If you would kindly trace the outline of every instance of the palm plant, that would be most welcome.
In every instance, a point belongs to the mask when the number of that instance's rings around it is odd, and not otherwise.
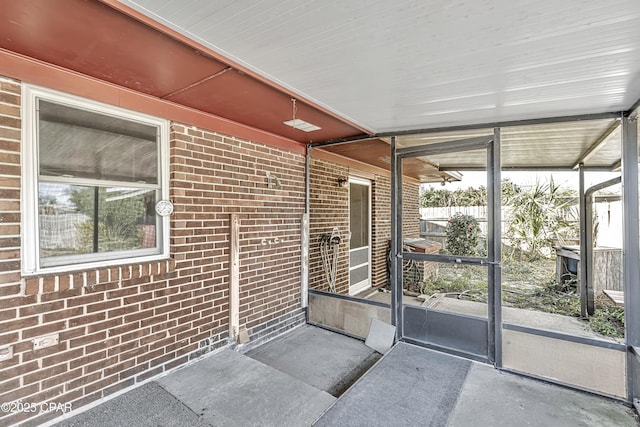
[[[531,260],[550,255],[550,248],[555,244],[563,243],[567,238],[576,238],[578,234],[575,209],[570,209],[575,203],[575,192],[571,190],[566,190],[555,184],[552,177],[547,184],[539,182],[527,189],[522,188],[510,195],[507,204],[512,206],[508,224],[507,237],[513,246],[524,250]]]

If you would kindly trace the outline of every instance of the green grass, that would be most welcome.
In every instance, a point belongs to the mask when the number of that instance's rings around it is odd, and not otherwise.
[[[596,309],[594,315],[589,320],[590,327],[595,331],[605,336],[620,338],[624,338],[624,307],[609,306],[605,306],[602,308]]]

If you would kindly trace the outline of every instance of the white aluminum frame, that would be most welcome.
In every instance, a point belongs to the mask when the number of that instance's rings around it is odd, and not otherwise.
[[[158,166],[159,176],[157,185],[105,181],[86,179],[74,179],[75,183],[87,185],[97,184],[118,187],[153,188],[160,192],[161,199],[169,199],[169,121],[155,117],[46,88],[23,83],[21,112],[22,120],[22,144],[21,221],[22,233],[21,254],[23,275],[54,273],[99,268],[133,262],[140,263],[166,259],[169,255],[169,242],[170,224],[169,217],[160,217],[158,249],[146,250],[123,251],[75,256],[70,257],[70,262],[58,265],[42,267],[40,257],[38,217],[38,140],[37,101],[41,99],[131,121],[135,121],[158,127],[159,151]]]
[[[348,180],[349,184],[353,183],[356,184],[366,186],[368,187],[368,221],[369,229],[367,250],[368,248],[368,273],[367,284],[362,285],[365,281],[359,282],[355,284],[352,284],[349,279],[349,295],[354,295],[372,286],[372,279],[371,275],[372,271],[372,232],[371,234],[373,216],[372,207],[372,193],[371,195],[372,183],[370,180],[350,176]],[[356,266],[352,266],[349,260],[349,277],[351,270],[362,266],[365,264],[360,264]],[[351,256],[352,251],[362,250],[364,247],[353,249],[349,249],[349,259]],[[349,212],[351,209],[351,195],[349,190]],[[351,227],[351,223],[349,220],[349,228]]]

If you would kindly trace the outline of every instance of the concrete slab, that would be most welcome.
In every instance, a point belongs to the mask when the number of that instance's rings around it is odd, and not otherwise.
[[[398,343],[369,371],[332,406],[314,425],[319,426],[423,426],[444,427],[450,414],[472,362],[436,352],[404,343]]]
[[[337,396],[342,392],[358,377],[379,359],[379,355],[369,348],[361,341],[316,327],[306,325],[298,328],[287,334],[246,353],[250,357],[328,393]]]
[[[307,426],[316,421],[318,426],[351,425],[417,425],[462,427],[509,426],[640,426],[632,409],[615,401],[499,371],[491,367],[401,342],[338,400],[326,393],[245,355],[225,350],[176,371],[161,379],[138,387],[75,416],[58,422],[57,426],[197,426]],[[266,361],[322,386],[324,374],[332,379],[325,379],[324,387],[329,388],[345,372],[351,373],[362,368],[362,360],[372,353],[363,342],[307,325],[251,352]],[[343,364],[341,357],[351,361]]]
[[[63,420],[56,424],[56,427],[88,427],[121,426],[152,427],[162,426],[183,427],[205,427],[210,425],[201,420],[200,417],[165,390],[158,383],[150,382],[105,402],[87,411],[81,413],[71,418]]]
[[[335,401],[334,397],[277,370],[241,354],[228,350],[224,350],[215,355],[179,370],[159,380],[159,384],[210,425],[217,426],[298,426],[309,425]]]
[[[638,418],[631,409],[620,403],[585,393],[499,371],[491,367],[479,364],[474,364],[468,374],[457,403],[450,417],[448,427],[506,426],[575,427],[582,426],[638,426]]]

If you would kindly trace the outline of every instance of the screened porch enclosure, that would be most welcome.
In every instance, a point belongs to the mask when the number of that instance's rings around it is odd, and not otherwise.
[[[588,120],[507,124],[493,128],[455,129],[390,136],[391,190],[389,195],[390,243],[388,257],[389,283],[355,295],[310,290],[309,315],[310,322],[365,338],[372,318],[396,325],[396,339],[491,364],[496,367],[625,400],[631,400],[636,362],[634,350],[626,350],[636,335],[629,322],[635,320],[629,313],[636,303],[631,299],[638,285],[630,276],[629,257],[625,257],[624,275],[622,261],[611,261],[611,257],[638,246],[637,239],[623,239],[638,221],[637,215],[628,217],[637,197],[628,195],[637,183],[637,151],[638,140],[635,120],[606,114]],[[534,173],[570,172],[580,184],[565,209],[572,212],[576,237],[548,247],[549,256],[533,263],[543,266],[545,276],[514,256],[508,224],[515,208],[508,203],[501,184],[502,173],[515,171]],[[411,171],[416,159],[431,165],[441,175],[430,181],[436,184],[465,181],[465,174],[473,178],[469,185],[486,187],[484,205],[480,206],[479,238],[470,254],[460,253],[448,248],[443,236],[447,218],[421,219],[441,224],[440,232],[420,236],[427,241],[432,237],[436,251],[427,254],[412,246],[417,240],[411,231],[406,231],[408,211],[419,206],[408,206],[404,192],[407,170]],[[597,204],[614,197],[625,207],[624,219],[616,229],[622,247],[618,251],[597,246],[593,238],[585,239],[587,231],[594,237],[594,222],[586,220],[587,212],[597,223]],[[618,338],[589,328],[596,322],[594,310],[614,307],[608,293],[618,279],[624,307],[614,312],[623,314],[626,328]],[[553,304],[562,304],[559,295],[570,295],[572,314],[537,306],[533,302],[542,291],[563,288],[564,294],[553,294]],[[583,255],[568,273],[564,247]],[[597,180],[604,172],[613,177],[605,183],[589,184],[590,180]],[[511,295],[520,291],[517,285],[530,287],[517,302]],[[626,180],[632,184],[614,187],[615,194],[601,191]],[[346,147],[326,145],[326,151],[345,152]],[[602,267],[599,253],[607,249],[608,263]],[[520,283],[529,280],[539,280],[536,286]],[[605,269],[594,276],[593,265]],[[571,273],[570,280],[554,278]],[[518,249],[521,259],[526,251],[524,246]],[[607,228],[606,237],[610,239],[613,232]],[[345,144],[357,147],[359,141]],[[553,283],[543,281],[553,276]]]

